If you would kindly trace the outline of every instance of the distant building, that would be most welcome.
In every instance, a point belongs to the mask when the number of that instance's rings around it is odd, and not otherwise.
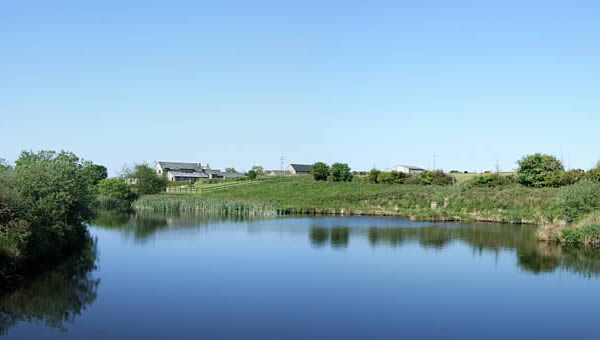
[[[291,175],[291,173],[287,170],[268,170],[264,171],[264,174],[269,176],[282,175]]]
[[[237,173],[226,173],[216,169],[211,169],[209,165],[202,166],[201,163],[166,162],[160,161],[156,163],[155,170],[158,175],[166,177],[170,181],[188,181],[195,182],[199,179],[206,178],[206,179],[221,178],[230,178],[243,176],[243,174]]]
[[[399,165],[395,167],[392,170],[409,174],[418,174],[426,170],[424,169],[419,167],[406,165]]]
[[[287,169],[291,175],[306,175],[310,174],[310,171],[312,167],[312,165],[296,164],[290,164]]]

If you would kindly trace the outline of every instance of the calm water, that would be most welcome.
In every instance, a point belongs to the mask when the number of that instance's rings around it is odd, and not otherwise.
[[[248,339],[337,337],[341,338],[464,337],[490,336],[511,338],[540,337],[599,338],[600,334],[597,312],[600,301],[600,255],[595,251],[567,250],[534,241],[532,227],[485,224],[448,224],[418,223],[400,219],[360,217],[286,218],[249,221],[209,221],[191,217],[137,216],[107,216],[93,224],[91,231],[97,239],[96,249],[69,260],[0,301],[0,329],[7,338],[37,339],[147,337]]]

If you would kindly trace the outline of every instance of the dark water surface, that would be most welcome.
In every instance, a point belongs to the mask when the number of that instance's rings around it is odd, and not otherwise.
[[[533,227],[491,224],[419,223],[395,218],[349,217],[284,218],[248,221],[211,221],[195,217],[136,216],[105,215],[93,224],[90,231],[97,239],[96,248],[71,259],[0,300],[0,330],[6,338],[37,339],[76,339],[138,337],[181,338],[272,339],[329,337],[348,338],[481,337],[522,338],[600,338],[598,308],[600,301],[600,254],[594,251],[568,250],[535,241]]]

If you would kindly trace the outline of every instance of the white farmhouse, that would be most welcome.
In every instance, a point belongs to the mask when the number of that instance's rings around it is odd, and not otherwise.
[[[406,165],[398,165],[391,170],[393,170],[409,174],[418,174],[426,170],[424,169],[419,167]]]

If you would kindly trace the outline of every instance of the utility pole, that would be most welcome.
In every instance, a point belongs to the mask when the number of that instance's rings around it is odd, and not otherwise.
[[[284,161],[285,158],[282,156],[280,158],[280,170],[283,171],[283,167]]]

